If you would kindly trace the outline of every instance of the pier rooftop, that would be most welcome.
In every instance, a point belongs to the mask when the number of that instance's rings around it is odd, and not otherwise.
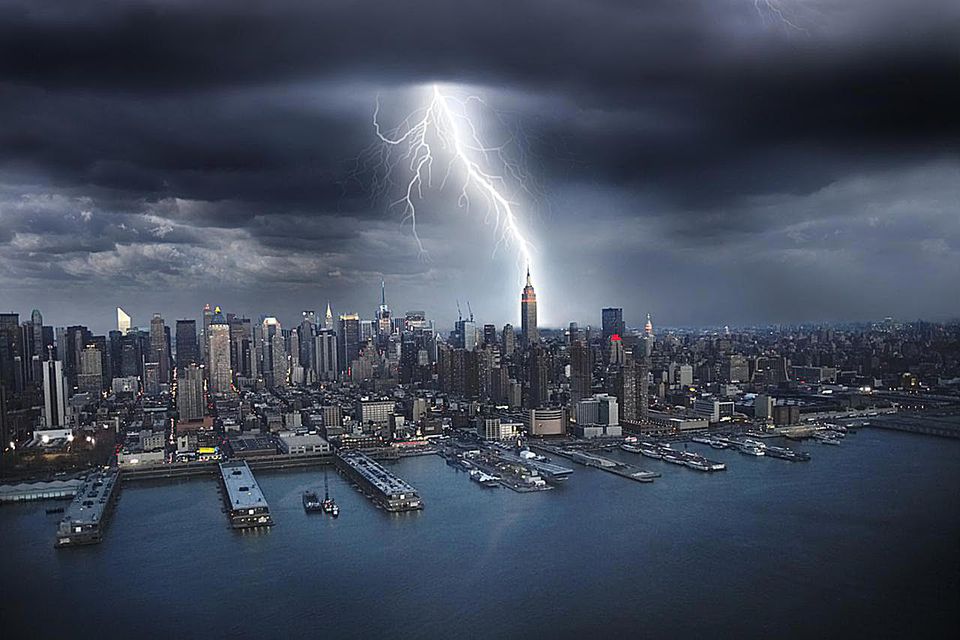
[[[261,490],[245,460],[233,460],[220,463],[221,472],[231,508],[235,510],[268,506]]]
[[[345,452],[340,455],[344,462],[382,493],[386,496],[393,498],[401,498],[418,495],[416,489],[403,480],[394,475],[378,463],[362,453],[356,452]]]

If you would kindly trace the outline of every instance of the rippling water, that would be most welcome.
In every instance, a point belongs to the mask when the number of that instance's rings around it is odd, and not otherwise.
[[[956,632],[960,613],[960,442],[868,429],[849,436],[842,446],[799,445],[814,455],[809,464],[754,457],[690,445],[729,465],[726,473],[706,474],[621,452],[616,456],[663,474],[654,484],[640,484],[579,465],[564,487],[532,495],[480,487],[436,457],[406,459],[391,468],[419,489],[427,509],[414,514],[388,514],[378,510],[334,473],[330,474],[331,491],[343,508],[340,519],[302,512],[300,492],[323,487],[321,470],[257,473],[277,525],[265,533],[234,532],[227,526],[214,479],[126,485],[102,545],[61,551],[53,548],[56,519],[39,503],[0,508],[0,629],[5,637],[304,637],[590,637],[725,637],[896,636]]]

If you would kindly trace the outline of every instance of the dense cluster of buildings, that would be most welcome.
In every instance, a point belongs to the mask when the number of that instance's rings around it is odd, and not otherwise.
[[[922,390],[956,395],[960,364],[958,324],[884,322],[844,327],[822,326],[733,330],[669,330],[656,335],[648,315],[643,328],[629,329],[620,308],[603,308],[599,327],[571,325],[561,330],[538,327],[536,293],[529,271],[520,301],[520,326],[485,324],[460,316],[450,334],[442,335],[422,310],[393,315],[382,284],[380,303],[370,320],[353,313],[303,311],[298,324],[289,327],[270,315],[253,320],[206,305],[199,320],[178,318],[172,327],[158,312],[143,329],[118,307],[116,329],[98,336],[82,325],[53,328],[36,309],[25,322],[15,313],[0,314],[0,428],[5,451],[61,450],[106,437],[117,446],[121,465],[236,456],[321,453],[332,447],[414,446],[450,428],[471,428],[484,439],[509,439],[521,434],[536,436],[619,437],[624,432],[679,432],[739,421],[761,426],[797,424],[810,415],[903,402]]]

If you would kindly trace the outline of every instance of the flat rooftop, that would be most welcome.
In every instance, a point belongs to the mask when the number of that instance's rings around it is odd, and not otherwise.
[[[403,480],[391,473],[380,464],[360,452],[348,452],[341,455],[343,460],[378,489],[387,496],[406,495],[417,495],[417,490]]]
[[[85,524],[98,525],[109,502],[110,496],[117,481],[117,473],[114,469],[106,471],[98,471],[88,476],[86,480],[80,486],[75,497],[67,509],[61,521],[61,525],[81,525]]]
[[[242,460],[234,460],[220,463],[220,469],[232,509],[238,509],[260,507],[268,507],[267,503],[252,472],[246,462]]]

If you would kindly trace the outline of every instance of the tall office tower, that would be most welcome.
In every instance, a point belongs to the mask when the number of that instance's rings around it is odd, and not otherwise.
[[[509,357],[513,355],[516,349],[516,338],[514,329],[511,324],[505,324],[501,333],[502,351],[504,356]]]
[[[339,334],[338,338],[339,346],[339,366],[341,371],[347,371],[353,361],[359,357],[361,341],[360,324],[360,320],[359,315],[355,314],[342,314],[339,319]]]
[[[304,311],[304,316],[298,329],[299,343],[298,359],[301,366],[306,370],[316,373],[315,346],[314,338],[317,330],[316,321],[316,314],[312,311]],[[291,352],[293,352],[292,345],[291,346]]]
[[[376,326],[377,342],[380,348],[383,349],[392,331],[391,314],[385,300],[385,283],[382,279],[381,284],[381,303],[376,313]]]
[[[201,420],[205,412],[205,406],[203,386],[203,370],[198,367],[196,363],[190,363],[183,366],[177,381],[177,407],[180,421],[188,421]]]
[[[623,335],[625,332],[625,325],[623,319],[623,312],[622,308],[602,308],[601,326],[603,342],[606,344],[612,335]]]
[[[592,389],[592,373],[593,367],[591,350],[587,344],[578,340],[571,345],[570,350],[571,378],[571,400],[574,404],[581,399],[590,397]]]
[[[81,353],[80,367],[78,375],[78,393],[88,393],[94,396],[98,396],[102,390],[103,384],[102,353],[94,344],[88,344]]]
[[[568,345],[572,345],[578,342],[586,342],[585,332],[579,328],[579,325],[575,322],[571,322],[569,325],[567,335],[567,341]]]
[[[219,394],[226,394],[231,391],[232,377],[230,354],[230,327],[218,306],[211,317],[207,332],[209,339],[209,352],[207,356],[207,367],[209,379],[209,392],[214,395]]]
[[[202,314],[202,340],[201,338],[202,353],[201,357],[204,358],[205,363],[210,352],[209,335],[209,327],[212,321],[213,315],[210,304],[206,304],[203,309]]]
[[[417,371],[418,355],[418,347],[416,337],[413,332],[406,331],[402,334],[401,341],[401,347],[399,363],[399,380],[401,384],[408,384],[413,382]]]
[[[115,377],[142,377],[142,354],[140,336],[136,333],[129,333],[120,337],[120,344],[121,348],[120,371],[120,375]]]
[[[159,313],[155,313],[151,319],[150,330],[150,349],[149,354],[146,360],[149,362],[157,362],[159,378],[161,384],[168,383],[170,376],[169,347],[163,318]]]
[[[324,325],[324,329],[331,330],[335,330],[336,328],[334,318],[331,307],[330,303],[328,302],[325,314]]]
[[[161,392],[161,384],[159,363],[155,362],[146,362],[144,365],[144,382],[143,386],[144,394],[151,397],[159,396]]]
[[[81,352],[91,339],[93,334],[83,325],[67,326],[65,333],[65,348],[62,354],[58,354],[62,364],[64,376],[67,380],[68,391],[72,391],[77,385],[77,375],[79,370],[80,356]]]
[[[457,343],[455,347],[471,351],[476,349],[478,341],[478,334],[477,325],[471,320],[465,320],[461,319],[456,322]]]
[[[256,329],[257,355],[259,362],[258,369],[261,373],[264,381],[268,387],[283,386],[286,382],[288,370],[286,349],[284,343],[281,323],[274,317],[264,317]]]
[[[314,339],[316,355],[315,357],[316,365],[316,372],[319,379],[329,381],[336,380],[340,369],[338,362],[337,334],[333,329],[320,329]]]
[[[67,397],[67,385],[63,370],[62,362],[49,358],[43,365],[44,422],[47,428],[67,427],[66,413]]]
[[[240,318],[234,316],[228,319],[230,329],[231,369],[236,376],[253,379],[257,377],[258,373],[256,351],[254,347],[253,327],[250,318]]]
[[[118,307],[116,308],[117,316],[117,330],[124,334],[124,335],[130,331],[131,327],[131,317],[122,308]]]
[[[176,362],[178,369],[182,370],[191,364],[198,364],[200,360],[196,329],[196,321],[184,319],[176,321]]]
[[[493,348],[491,347],[497,346],[497,335],[496,326],[493,324],[485,324],[483,327],[483,345]]]
[[[19,313],[1,313],[0,318],[0,385],[4,386],[11,391],[22,391],[23,385],[23,380],[21,363],[23,354],[22,335],[19,325]]]
[[[528,366],[528,408],[535,409],[547,403],[548,399],[549,363],[549,355],[546,349],[537,343],[533,343]]]
[[[639,396],[637,416],[641,424],[647,424],[649,416],[649,374],[651,366],[651,357],[653,344],[655,339],[651,317],[647,313],[647,320],[645,326],[643,341],[641,347],[643,351],[638,373]],[[692,383],[692,374],[689,381]]]
[[[123,336],[121,332],[115,329],[110,331],[107,339],[110,358],[110,366],[109,371],[105,372],[105,376],[108,382],[114,378],[122,377],[122,340]]]
[[[620,414],[622,420],[636,422],[638,418],[638,408],[637,387],[638,370],[631,350],[625,350],[624,361],[618,380],[617,396],[619,400]]]
[[[537,301],[528,266],[527,273],[526,284],[523,290],[521,298],[521,327],[523,341],[526,347],[539,342],[539,333],[537,323]]]
[[[47,355],[46,345],[44,342],[44,331],[42,314],[39,310],[34,309],[31,314],[32,335],[33,343],[32,350],[30,356],[39,356],[39,360],[44,360]]]
[[[615,366],[620,366],[624,364],[625,360],[625,349],[623,341],[620,335],[615,333],[608,338],[605,346],[607,354],[607,358],[608,364]]]

